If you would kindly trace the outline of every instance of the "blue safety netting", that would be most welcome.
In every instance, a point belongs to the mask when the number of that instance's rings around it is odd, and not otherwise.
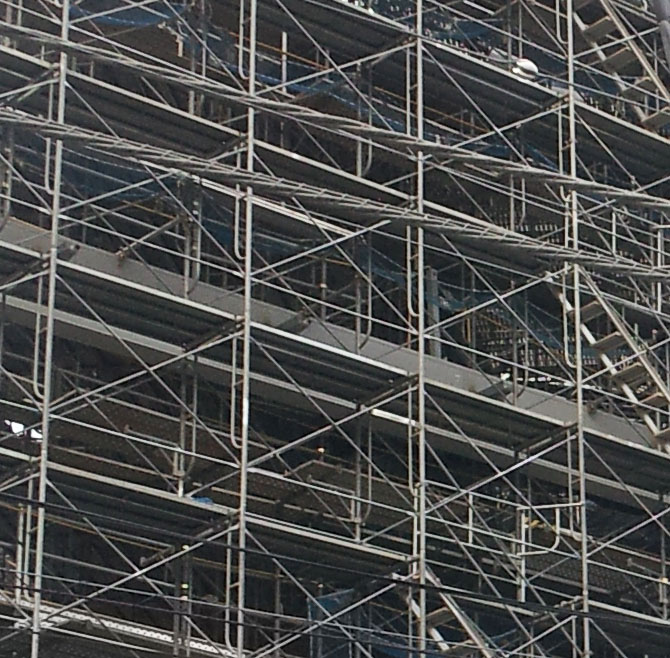
[[[87,18],[100,24],[139,28],[164,24],[172,27],[186,46],[199,55],[205,41],[208,54],[218,64],[234,70],[233,44],[227,32],[215,29],[203,22],[202,17],[194,17],[188,10],[188,4],[185,0],[181,2],[161,0],[138,6],[129,3],[125,0],[84,0],[70,9],[73,18]],[[501,44],[500,19],[493,18],[474,20],[454,16],[448,8],[435,5],[424,12],[424,35],[446,43],[469,48],[483,55],[497,49]],[[414,24],[415,6],[411,0],[359,0],[351,3],[366,8],[370,11],[401,23]],[[564,63],[561,58],[547,50],[526,43],[523,55],[533,60],[543,73],[538,80],[552,87],[555,83],[554,76],[560,77],[564,70]],[[593,94],[594,87],[605,94],[616,94],[618,88],[609,77],[596,71],[589,71],[578,69],[576,73],[576,87],[585,95]],[[265,72],[270,83],[279,81],[278,76]],[[260,71],[261,80],[264,74]]]
[[[307,603],[309,621],[316,627],[310,635],[310,658],[354,658],[356,643],[360,643],[373,653],[392,658],[414,658],[416,654],[407,650],[407,637],[401,633],[402,621],[398,621],[392,630],[383,629],[383,618],[374,606],[366,605],[356,607],[350,612],[341,613],[356,601],[356,592],[352,589],[348,589],[310,599]],[[336,621],[326,621],[332,615],[337,615]],[[429,652],[425,655],[439,655]]]
[[[302,97],[303,102],[314,96],[328,96],[364,122],[399,133],[406,133],[407,129],[404,101],[376,87],[373,94],[366,93],[370,82],[365,79],[356,80],[349,71],[353,85],[335,74],[317,75],[320,71],[313,66],[291,60],[283,62],[278,57],[260,52],[257,56],[256,70],[258,80],[270,86],[285,84],[289,91]],[[174,24],[171,28],[186,48],[200,56],[205,41],[208,60],[212,66],[224,66],[233,75],[245,75],[246,71],[240,69],[235,55],[236,47],[228,33],[209,26],[205,35],[186,20]],[[498,38],[485,24],[468,21],[451,21],[452,31],[443,31],[443,38],[452,41],[468,38],[478,38],[483,34],[488,34],[493,44]],[[513,148],[506,142],[495,136],[486,140],[469,144],[466,149],[484,154],[504,158],[513,156]],[[557,165],[550,157],[531,144],[524,143],[523,150],[530,163],[557,171]],[[457,143],[463,138],[452,131],[429,125],[424,132],[425,139],[446,144]],[[398,3],[386,3],[390,6]]]
[[[69,149],[65,149],[62,166],[64,186],[80,191],[88,198],[114,193],[115,198],[127,200],[145,199],[163,193],[164,189],[147,170],[88,155]],[[38,171],[44,166],[44,144],[36,140],[30,140],[24,145],[16,146],[17,157],[22,167],[29,167]],[[175,183],[166,182],[168,186]]]
[[[407,129],[405,111],[398,99],[376,88],[373,95],[367,95],[363,88],[368,83],[360,81],[361,89],[354,89],[339,76],[313,76],[319,71],[312,66],[291,60],[283,63],[277,58],[259,52],[257,63],[257,78],[268,85],[276,85],[288,80],[288,90],[305,98],[318,95],[327,95],[357,115],[362,121],[400,133],[405,133]],[[203,25],[199,17],[192,18],[182,3],[171,3],[167,9],[163,1],[138,8],[127,7],[117,0],[108,0],[98,7],[98,0],[90,0],[77,8],[80,12],[92,14],[94,6],[98,12],[116,7],[118,11],[111,15],[96,17],[96,21],[124,21],[129,25],[139,26],[159,23],[182,14],[184,18],[167,26],[179,37],[185,48],[200,57],[204,43],[210,65],[223,66],[233,74],[245,74],[238,67],[234,42],[227,32]],[[434,27],[440,25],[445,39],[473,38],[488,34],[493,43],[496,37],[485,23],[461,20],[446,20],[435,12],[428,12],[428,23]],[[497,157],[506,158],[514,154],[509,144],[495,137],[466,146],[470,150]],[[556,171],[556,165],[548,156],[530,144],[524,144],[523,149],[530,163]],[[447,144],[460,141],[461,137],[449,131],[429,127],[425,132],[425,139]],[[409,3],[380,1],[372,4],[375,10],[389,12],[390,17],[400,7]],[[451,31],[445,29],[447,25],[451,25]]]
[[[308,618],[314,630],[310,633],[310,658],[354,658],[356,643],[360,643],[369,653],[390,658],[418,658],[419,653],[408,648],[409,638],[415,635],[415,630],[408,627],[406,615],[392,615],[388,606],[370,604],[356,605],[361,594],[352,588],[307,599]],[[496,651],[509,638],[513,638],[519,630],[515,627],[497,633],[488,639],[491,645]],[[437,658],[444,655],[430,638],[424,655]],[[452,633],[450,629],[445,628],[441,630],[448,641]],[[460,636],[457,630],[456,637]]]
[[[73,8],[74,15],[91,18],[96,21],[137,27],[164,24],[179,37],[186,49],[200,55],[205,44],[210,65],[223,66],[238,75],[235,44],[227,32],[203,25],[202,18],[190,16],[185,2],[154,2],[137,7],[115,0],[85,0]],[[361,89],[353,89],[337,75],[313,77],[319,71],[313,66],[292,61],[282,63],[277,57],[259,53],[257,66],[259,79],[272,86],[286,80],[291,91],[304,97],[320,94],[329,96],[358,115],[361,120],[402,133],[406,132],[405,115],[396,98],[378,89],[371,95],[366,95],[368,80],[355,81]],[[146,171],[71,151],[66,157],[63,170],[65,179],[89,196],[111,192],[117,197],[135,200],[164,193],[164,185],[176,190],[175,178],[159,184],[149,178]],[[494,22],[453,19],[447,9],[428,12],[424,23],[431,36],[452,42],[481,41],[490,49],[499,44]],[[373,276],[401,285],[406,281],[404,271],[382,252],[363,246],[358,252],[359,267],[368,268]],[[205,198],[203,204],[203,225],[213,239],[228,247],[232,246],[232,219],[227,210],[216,207],[216,203]],[[487,300],[487,292],[459,290],[439,285],[439,298],[427,300],[451,314]],[[542,318],[542,308],[525,306],[530,315],[529,323],[536,337],[549,347],[557,349],[562,345],[561,329],[551,317]],[[272,235],[258,235],[256,248],[269,256],[283,257],[299,253],[306,245],[293,243]],[[373,11],[397,20],[413,20],[411,3],[404,0],[374,0],[362,4]],[[470,150],[505,159],[513,154],[509,144],[493,139],[469,145]],[[531,162],[550,170],[557,170],[554,161],[530,143],[518,144]],[[460,135],[434,128],[426,131],[425,138],[447,144],[463,139]],[[527,53],[547,71],[557,64],[540,49]],[[510,327],[519,323],[505,308],[499,308],[500,320]]]
[[[77,4],[70,7],[70,15],[71,19],[89,19],[99,24],[132,28],[149,27],[175,20],[184,14],[187,8],[186,2],[167,2],[160,0],[136,6],[120,0],[83,0]]]
[[[159,183],[146,169],[69,149],[64,150],[63,167],[63,182],[66,190],[78,198],[96,198],[109,194],[117,203],[120,198],[131,203],[157,197],[168,200],[171,193],[177,198],[181,197],[180,185],[183,181],[179,175],[164,177]],[[507,300],[508,307],[499,303],[493,292],[437,281],[437,295],[426,292],[426,302],[440,309],[442,319],[471,308],[491,302],[486,311],[488,316],[510,330],[521,325],[519,317],[528,328],[534,340],[552,350],[563,350],[563,328],[559,320],[524,296],[514,297]],[[367,273],[379,283],[384,280],[393,287],[401,288],[407,285],[404,263],[361,239],[350,256],[362,271]],[[234,247],[233,210],[220,204],[219,200],[201,189],[200,208],[202,225],[205,231],[205,239],[219,244],[229,251]],[[318,245],[318,240],[290,238],[259,229],[254,238],[254,249],[270,262],[298,255],[307,249]],[[43,166],[43,145],[36,138],[24,146],[17,147],[17,155],[22,167],[29,166],[39,172]],[[586,349],[585,356],[593,356]]]
[[[84,198],[92,198],[111,193],[115,200],[137,201],[157,196],[166,197],[165,189],[179,197],[178,177],[169,177],[157,182],[143,169],[66,149],[63,161],[63,179],[65,187]],[[562,349],[562,327],[551,314],[525,299],[512,298],[508,303],[513,311],[525,321],[535,338],[550,349]],[[406,274],[401,265],[386,253],[362,241],[351,256],[363,272],[367,272],[378,282],[383,280],[399,287],[406,285]],[[487,302],[496,302],[496,296],[489,291],[439,282],[436,296],[427,293],[426,302],[440,308],[444,317]],[[204,193],[201,200],[201,220],[207,236],[227,249],[232,249],[234,236],[232,211]],[[260,230],[254,237],[254,248],[270,261],[297,255],[317,243],[312,240],[292,240]],[[506,326],[513,327],[520,324],[511,311],[496,303],[491,305],[488,312]],[[37,148],[19,149],[20,160],[39,168],[41,160]]]

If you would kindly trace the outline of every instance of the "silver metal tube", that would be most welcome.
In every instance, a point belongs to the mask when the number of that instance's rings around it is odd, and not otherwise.
[[[250,390],[251,318],[253,250],[253,187],[246,186],[244,261],[244,310],[242,344],[243,355],[242,364],[242,372],[240,456],[240,471],[238,549],[237,636],[236,649],[238,658],[243,658],[245,649],[245,607],[247,518],[248,461]],[[256,92],[256,56],[257,0],[249,0],[249,68],[248,91],[253,96]],[[249,106],[247,113],[247,151],[246,168],[249,173],[254,171],[255,123],[255,110]]]
[[[14,602],[19,604],[23,596],[23,551],[25,540],[25,518],[26,510],[24,505],[20,505],[17,514],[17,531],[16,535],[17,539],[15,559],[16,563]]]
[[[49,258],[47,312],[46,323],[45,356],[43,383],[43,395],[37,502],[37,514],[33,610],[31,648],[31,658],[39,658],[42,610],[43,562],[44,554],[45,526],[50,428],[50,410],[52,390],[54,331],[54,319],[56,295],[62,167],[63,159],[63,142],[58,138],[55,145],[54,177],[51,212],[51,226]],[[67,51],[63,50],[60,55],[58,74],[58,95],[57,122],[62,126],[65,121],[66,91],[68,58]],[[66,42],[69,38],[70,0],[63,0],[61,19],[61,39]]]
[[[427,576],[426,547],[427,522],[426,515],[426,452],[425,417],[426,406],[425,381],[425,332],[426,316],[424,246],[424,230],[420,225],[417,229],[416,247],[417,253],[416,275],[417,293],[416,323],[417,327],[417,367],[418,375],[416,388],[417,406],[417,432],[418,482],[418,510],[419,520],[418,529],[419,609],[419,656],[425,656],[427,647],[427,594],[426,590]],[[417,138],[423,141],[424,135],[423,60],[424,56],[423,35],[423,0],[416,0],[416,29],[417,33],[416,52],[416,124]],[[417,211],[420,215],[424,210],[424,154],[420,150],[417,154],[417,180],[416,189]],[[407,295],[410,300],[412,292],[410,288]]]
[[[588,539],[587,530],[587,493],[584,424],[584,404],[581,315],[581,267],[575,264],[572,269],[574,319],[576,412],[576,429],[578,481],[580,505],[580,560],[581,582],[581,601],[582,655],[587,658],[591,655],[590,640]],[[570,176],[577,176],[577,144],[576,125],[577,121],[575,100],[575,68],[574,5],[573,0],[566,0],[567,24],[568,105],[569,137],[569,156]],[[579,251],[580,241],[580,230],[577,192],[573,188],[569,193],[569,220],[572,232],[572,247]]]

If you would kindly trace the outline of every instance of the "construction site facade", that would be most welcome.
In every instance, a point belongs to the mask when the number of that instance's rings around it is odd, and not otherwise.
[[[663,658],[669,656],[670,421],[670,3],[618,0],[0,0],[0,658],[100,658]]]

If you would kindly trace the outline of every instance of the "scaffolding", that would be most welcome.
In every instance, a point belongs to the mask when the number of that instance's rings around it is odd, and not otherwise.
[[[624,0],[0,0],[0,535],[0,657],[197,658],[663,658],[669,654],[668,548],[670,500],[670,200],[670,65],[663,46],[668,23],[661,2]]]

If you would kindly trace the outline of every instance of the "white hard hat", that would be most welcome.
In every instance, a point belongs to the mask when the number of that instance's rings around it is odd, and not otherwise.
[[[533,79],[539,74],[539,70],[536,64],[530,60],[525,58],[519,58],[514,64],[512,71],[515,75],[529,79]]]

